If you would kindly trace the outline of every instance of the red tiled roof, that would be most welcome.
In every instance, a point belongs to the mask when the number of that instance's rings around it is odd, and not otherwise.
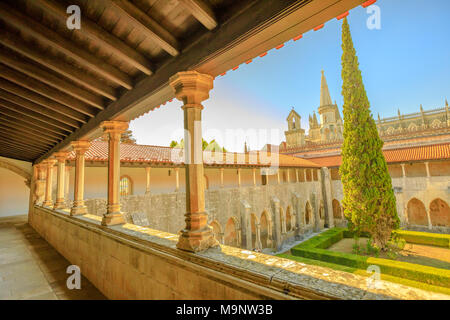
[[[387,162],[390,163],[414,161],[433,160],[437,160],[450,159],[450,143],[442,143],[444,144],[439,144],[423,146],[385,150],[383,150],[383,153]],[[341,165],[342,159],[342,155],[335,155],[331,156],[312,158],[307,159],[321,166],[332,167],[336,167]]]
[[[262,162],[256,163],[257,157],[255,153],[253,159],[249,154],[237,153],[228,153],[205,151],[203,156],[205,165],[212,165],[221,166],[220,161],[225,159],[226,164],[230,164],[246,166],[261,166],[278,165],[282,167],[306,167],[310,168],[319,167],[315,163],[308,160],[292,156],[274,153],[272,158],[269,152],[266,158],[261,158]],[[138,162],[159,163],[182,164],[184,163],[183,149],[160,146],[129,144],[123,143],[120,147],[121,162]],[[85,159],[89,161],[108,161],[108,142],[104,141],[93,141],[89,149],[85,155]],[[73,150],[69,155],[68,160],[75,160],[75,154]]]

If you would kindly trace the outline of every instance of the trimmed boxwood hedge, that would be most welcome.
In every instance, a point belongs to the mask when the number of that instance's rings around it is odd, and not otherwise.
[[[411,243],[429,245],[450,248],[450,235],[446,234],[441,234],[431,233],[412,231],[401,230],[397,230],[393,232],[406,241],[406,242]]]
[[[423,282],[432,285],[450,287],[450,270],[443,269],[404,262],[390,260],[386,259],[376,258],[326,250],[328,247],[346,237],[351,237],[351,233],[347,230],[342,228],[332,228],[298,245],[291,249],[291,255],[332,263],[359,269],[366,269],[371,265],[375,265],[379,266],[382,273],[415,281]],[[407,237],[409,232],[408,230],[405,235],[403,231],[398,235]],[[424,239],[430,239],[428,234]],[[442,242],[435,241],[437,244]]]

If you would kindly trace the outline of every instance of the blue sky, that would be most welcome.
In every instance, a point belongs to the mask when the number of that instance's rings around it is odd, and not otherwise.
[[[323,30],[306,32],[303,38],[295,42],[289,41],[280,50],[272,49],[264,58],[257,58],[249,65],[242,64],[236,71],[228,71],[224,77],[217,77],[209,100],[204,102],[203,121],[204,137],[208,140],[215,138],[231,151],[240,151],[246,134],[253,129],[258,132],[258,139],[246,138],[252,148],[260,148],[265,142],[278,143],[284,139],[283,131],[287,129],[286,118],[292,106],[301,115],[303,128],[308,129],[308,115],[318,108],[320,89],[320,70],[324,69],[332,99],[342,111],[341,81],[341,22],[334,19],[325,24]],[[370,29],[365,25],[370,14],[360,6],[351,10],[348,18],[364,81],[374,117],[379,113],[381,117],[396,116],[398,108],[403,113],[417,112],[421,103],[425,109],[443,107],[445,98],[450,99],[450,25],[447,20],[450,9],[450,0],[379,0],[375,3],[381,10],[381,29]],[[138,143],[145,144],[168,145],[170,140],[182,138],[183,119],[180,101],[174,101],[132,122],[131,126]],[[234,141],[225,139],[225,130],[233,130],[238,137]],[[268,139],[264,138],[262,131],[266,131]],[[277,129],[279,134],[272,134]]]

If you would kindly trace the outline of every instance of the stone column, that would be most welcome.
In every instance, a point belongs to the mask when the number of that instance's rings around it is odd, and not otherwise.
[[[46,177],[47,167],[45,163],[40,163],[35,166],[37,171],[37,180],[36,178],[34,193],[35,191],[35,200],[34,204],[38,205],[42,205],[44,201],[45,191],[46,187]]]
[[[329,170],[327,167],[323,167],[319,170],[321,171],[320,179],[322,192],[323,203],[324,203],[325,227],[331,228],[334,227],[334,219],[333,214],[332,199],[331,178]]]
[[[289,183],[290,181],[290,171],[288,167],[286,170],[286,182]]]
[[[277,173],[277,183],[280,184],[280,170],[282,169],[278,168]]]
[[[151,167],[145,167],[146,175],[146,190],[145,194],[150,194],[150,177]]]
[[[175,168],[174,171],[175,171],[176,185],[175,191],[178,192],[179,192],[179,168]]]
[[[241,168],[239,168],[237,169],[238,183],[238,187],[241,187]]]
[[[253,186],[256,186],[256,168],[254,168],[252,169],[253,177]]]
[[[260,223],[256,223],[256,227],[255,225],[256,231],[256,239],[255,248],[257,251],[261,251],[262,249],[261,236],[261,232]]]
[[[116,225],[126,223],[120,210],[120,189],[119,185],[120,173],[120,137],[123,132],[128,129],[128,122],[120,121],[103,121],[101,126],[106,134],[108,134],[108,184],[107,207],[107,212],[103,216],[101,224],[105,226],[110,225]]]
[[[204,177],[202,144],[201,121],[201,112],[203,108],[201,102],[209,98],[209,92],[213,87],[213,77],[209,75],[199,73],[195,71],[184,71],[172,76],[169,81],[177,99],[183,102],[185,138],[185,153],[186,199],[186,211],[185,217],[186,226],[181,232],[177,245],[178,249],[194,252],[202,251],[210,247],[218,245],[217,241],[213,235],[212,228],[207,225],[207,214],[205,211],[205,186],[203,181]]]
[[[46,159],[45,162],[47,169],[46,187],[45,194],[45,201],[43,202],[43,206],[51,206],[53,205],[52,196],[53,176],[53,167],[57,161],[56,159]]]
[[[240,221],[241,229],[241,237],[242,241],[241,243],[241,247],[247,249],[252,250],[252,239],[251,220],[251,216],[250,218],[251,212],[250,213],[251,207],[247,201],[243,200],[241,200],[240,208],[240,212],[241,222]]]
[[[223,188],[224,186],[224,168],[220,168],[220,187]]]
[[[307,182],[307,177],[306,170],[308,169],[303,169],[304,179],[305,182]]]
[[[65,162],[69,153],[67,152],[56,152],[54,155],[57,161],[57,191],[56,200],[54,205],[54,209],[62,209],[66,208],[64,194],[65,196]]]
[[[70,216],[87,214],[87,209],[84,203],[84,181],[85,159],[85,152],[89,149],[90,145],[90,141],[79,140],[81,141],[76,141],[70,143],[74,151],[76,156],[75,161],[75,166],[74,189],[74,198],[73,205],[70,212]]]
[[[67,202],[69,198],[70,182],[70,174],[71,166],[65,166],[65,180],[64,193],[64,197]]]
[[[296,167],[295,171],[296,175],[296,181],[298,184],[299,180],[298,169]]]
[[[271,205],[273,221],[273,233],[272,231],[275,248],[276,251],[280,251],[282,243],[281,235],[282,231],[282,227],[280,211],[280,201],[278,198],[274,197],[271,200]]]

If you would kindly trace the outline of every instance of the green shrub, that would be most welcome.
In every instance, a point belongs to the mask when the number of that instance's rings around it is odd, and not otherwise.
[[[450,248],[450,235],[444,234],[439,234],[423,232],[412,231],[400,230],[395,230],[394,234],[403,239],[408,243],[428,245],[443,247]]]

